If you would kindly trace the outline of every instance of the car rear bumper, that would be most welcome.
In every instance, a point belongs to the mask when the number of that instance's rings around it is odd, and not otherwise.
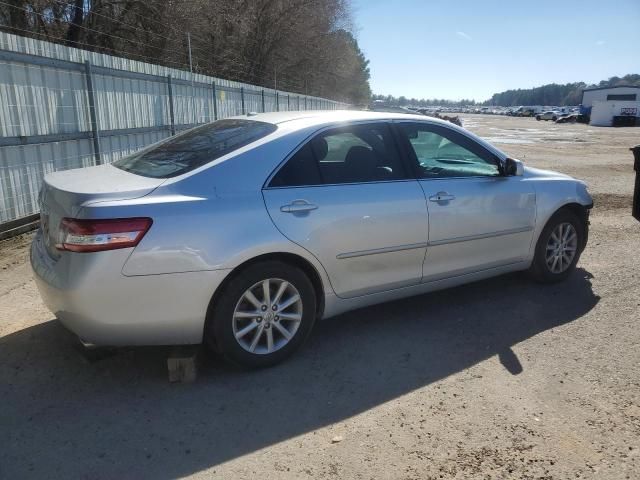
[[[229,272],[228,270],[204,271],[142,276],[124,276],[121,270],[132,249],[125,249],[86,254],[80,253],[67,253],[55,262],[45,251],[41,236],[38,232],[31,246],[31,263],[37,287],[45,304],[67,328],[79,336],[83,342],[103,346],[196,344],[202,342],[205,318],[209,302],[214,292]]]

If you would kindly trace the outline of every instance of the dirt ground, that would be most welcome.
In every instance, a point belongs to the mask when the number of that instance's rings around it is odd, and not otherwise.
[[[287,363],[262,372],[242,372],[208,358],[195,384],[168,384],[163,348],[126,349],[96,361],[87,361],[76,349],[74,340],[43,306],[31,278],[27,255],[29,234],[0,244],[0,478],[117,479],[132,478],[407,479],[474,478],[491,479],[640,479],[640,224],[630,217],[633,174],[630,146],[640,143],[640,129],[599,128],[502,117],[465,116],[464,125],[530,165],[556,169],[588,181],[595,196],[590,242],[573,277],[561,285],[542,287],[517,274],[356,311],[320,323],[306,346]]]

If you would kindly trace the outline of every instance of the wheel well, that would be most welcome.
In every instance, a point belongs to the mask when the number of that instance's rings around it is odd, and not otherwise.
[[[588,223],[588,210],[582,205],[578,203],[570,203],[565,205],[558,209],[558,211],[564,210],[568,210],[575,214],[579,219],[583,221],[585,225]]]
[[[214,307],[222,291],[225,289],[226,285],[248,267],[266,261],[278,261],[290,264],[299,268],[305,273],[313,285],[317,300],[316,307],[316,314],[320,319],[324,311],[325,300],[322,281],[315,267],[305,259],[297,255],[284,252],[277,252],[258,256],[246,261],[235,268],[223,281],[216,290],[210,302],[207,313],[207,317],[209,317],[210,310]]]
[[[567,210],[571,212],[575,215],[582,221],[584,228],[584,234],[582,249],[586,246],[588,236],[589,216],[589,210],[584,206],[578,203],[570,203],[565,205],[564,205],[557,210],[554,215],[558,212],[563,210]]]

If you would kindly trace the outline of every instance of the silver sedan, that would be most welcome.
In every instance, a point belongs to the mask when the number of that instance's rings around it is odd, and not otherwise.
[[[40,293],[50,310],[85,343],[100,345],[207,344],[235,363],[251,368],[275,364],[294,352],[309,335],[316,320],[372,304],[431,291],[524,269],[540,282],[562,281],[572,272],[587,241],[588,214],[593,202],[584,183],[562,174],[527,167],[460,127],[422,116],[360,112],[286,112],[235,117],[197,127],[110,164],[46,175],[41,194],[41,226],[31,246],[31,261]]]

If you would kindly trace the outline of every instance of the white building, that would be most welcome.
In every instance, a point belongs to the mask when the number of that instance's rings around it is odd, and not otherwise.
[[[604,87],[587,89],[583,90],[582,105],[583,109],[590,109],[590,124],[597,126],[612,126],[614,117],[623,116],[627,116],[640,117],[640,87],[636,86],[619,86],[615,87]]]
[[[592,107],[590,119],[590,125],[597,126],[613,126],[614,117],[640,117],[640,101],[595,101]]]

